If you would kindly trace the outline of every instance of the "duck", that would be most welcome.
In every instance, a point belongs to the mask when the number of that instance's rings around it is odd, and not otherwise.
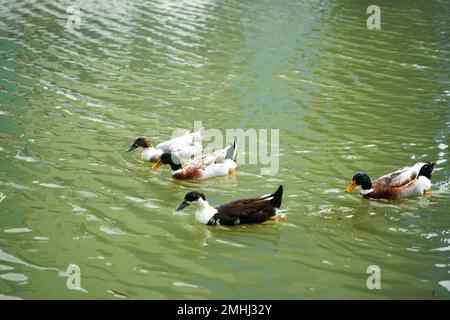
[[[357,186],[361,186],[361,195],[366,198],[394,200],[412,196],[431,195],[428,191],[431,187],[431,177],[434,171],[435,166],[435,162],[427,162],[425,163],[417,163],[412,166],[384,175],[372,182],[367,173],[363,172],[359,172],[354,175],[351,182],[348,186],[345,191],[349,193],[353,191]]]
[[[181,136],[160,143],[153,147],[148,138],[144,136],[138,137],[133,141],[133,144],[125,151],[130,152],[140,147],[143,148],[141,155],[142,160],[156,163],[160,158],[163,153],[173,153],[181,159],[194,157],[202,152],[202,142],[204,135],[204,129],[202,126],[198,131],[191,133],[188,132]]]
[[[279,216],[279,210],[281,206],[283,191],[283,187],[281,184],[273,194],[264,195],[260,197],[232,201],[215,207],[211,206],[206,199],[205,195],[201,192],[195,191],[188,192],[181,203],[175,209],[175,211],[180,211],[190,205],[196,206],[195,219],[201,223],[208,225],[220,225],[235,226],[241,224],[252,224],[261,223],[270,220],[282,220],[286,218]]]
[[[172,172],[172,176],[176,179],[186,180],[191,179],[197,179],[201,180],[219,176],[225,176],[233,173],[237,165],[235,161],[236,151],[236,143],[231,143],[225,148],[206,155],[200,158],[194,159],[183,164],[178,155],[174,153],[163,153],[161,156],[159,161],[152,165],[152,169],[155,170],[164,165],[170,165]]]

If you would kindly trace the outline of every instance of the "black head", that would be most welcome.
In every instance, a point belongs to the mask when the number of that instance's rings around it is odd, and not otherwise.
[[[151,144],[147,137],[139,137],[135,139],[132,145],[131,145],[127,151],[128,152],[129,152],[139,147],[146,148],[152,147],[151,146]]]
[[[435,162],[426,162],[421,168],[417,176],[417,178],[421,176],[425,176],[427,178],[431,180],[431,177],[434,171],[435,166]]]
[[[181,211],[184,208],[200,199],[206,201],[206,198],[204,194],[200,192],[195,191],[191,191],[186,194],[183,201],[177,206],[175,210],[177,211]]]
[[[181,162],[179,158],[175,154],[169,153],[163,153],[160,158],[160,160],[163,164],[167,164],[171,165],[174,164],[178,165],[182,163]]]
[[[174,171],[179,169],[182,167],[180,159],[175,154],[169,153],[162,153],[160,157],[159,161],[152,166],[152,169],[155,170],[159,168],[161,166],[166,164],[170,165],[172,170]]]
[[[204,194],[200,192],[195,191],[191,191],[186,194],[184,198],[185,201],[192,202],[196,201],[200,198],[203,198],[201,199],[206,200],[206,198]]]
[[[369,190],[372,188],[372,184],[369,176],[364,172],[358,172],[353,176],[352,181],[345,191],[347,192],[351,192],[358,186],[362,186],[360,187],[364,190]]]

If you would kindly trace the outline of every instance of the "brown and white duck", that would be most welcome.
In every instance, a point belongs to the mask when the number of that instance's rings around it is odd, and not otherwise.
[[[185,180],[192,179],[207,179],[212,177],[223,176],[233,173],[237,165],[235,161],[236,151],[236,144],[234,143],[225,148],[206,155],[200,158],[192,160],[183,165],[181,159],[176,154],[170,153],[163,153],[161,156],[159,161],[152,166],[152,170],[156,170],[163,165],[170,165],[172,172],[172,176],[177,179],[181,179]]]
[[[431,187],[431,177],[434,171],[435,163],[433,162],[428,162],[426,163],[416,163],[414,166],[405,168],[385,175],[372,182],[368,175],[364,172],[359,172],[354,175],[350,184],[345,191],[348,192],[352,192],[357,186],[361,186],[361,193],[363,197],[375,199],[386,199],[393,200],[411,196],[419,196],[430,193],[428,191]]]

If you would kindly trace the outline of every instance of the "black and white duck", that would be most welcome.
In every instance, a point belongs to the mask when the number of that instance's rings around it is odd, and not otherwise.
[[[278,189],[273,194],[265,195],[260,197],[233,201],[214,207],[209,204],[204,194],[197,191],[188,192],[181,203],[174,210],[179,211],[190,205],[196,207],[195,218],[200,222],[207,225],[227,225],[232,226],[242,224],[250,224],[261,223],[270,219],[275,220],[285,219],[278,214],[281,205],[283,192],[283,186],[280,185]]]

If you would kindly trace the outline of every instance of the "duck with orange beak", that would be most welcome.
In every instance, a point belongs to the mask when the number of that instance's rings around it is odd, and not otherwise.
[[[164,165],[170,165],[172,172],[172,176],[176,179],[181,179],[185,180],[192,179],[206,179],[219,176],[224,176],[233,173],[237,165],[235,161],[236,151],[236,144],[234,143],[225,148],[204,156],[198,159],[190,161],[183,165],[180,158],[175,153],[163,153],[160,158],[160,160],[153,165],[151,169],[156,170]]]
[[[345,191],[350,194],[356,187],[361,186],[361,193],[363,197],[375,199],[386,199],[393,200],[413,196],[429,195],[432,194],[428,191],[431,187],[431,177],[434,171],[435,166],[435,162],[428,162],[426,163],[418,163],[411,167],[404,168],[404,169],[387,174],[379,178],[372,182],[369,176],[364,172],[359,172],[354,175],[351,182]]]

